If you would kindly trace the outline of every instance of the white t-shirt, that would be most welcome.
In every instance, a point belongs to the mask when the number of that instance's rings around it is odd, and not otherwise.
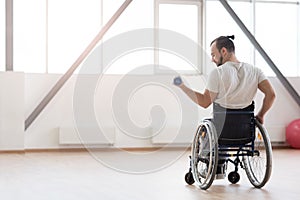
[[[210,91],[218,94],[214,102],[226,108],[237,109],[244,108],[250,105],[254,98],[256,94],[258,88],[258,84],[263,81],[267,79],[262,70],[249,64],[245,63],[226,62],[212,71],[209,76],[207,85],[206,89]]]

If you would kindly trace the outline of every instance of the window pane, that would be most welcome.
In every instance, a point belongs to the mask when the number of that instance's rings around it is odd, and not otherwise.
[[[101,0],[52,0],[48,2],[48,40],[48,69],[49,73],[65,73],[82,53],[95,37],[101,29]]]
[[[199,31],[198,33],[199,28],[198,15],[198,5],[171,4],[159,4],[159,28],[163,29],[167,29],[175,32],[184,35],[198,44],[199,43],[198,39]],[[162,51],[159,51],[158,60],[159,58],[159,65],[166,66],[175,70],[180,70],[196,72],[194,66],[192,66],[177,56],[173,54]],[[198,48],[190,50],[198,53],[194,55],[201,55]],[[199,63],[196,64],[199,66]]]
[[[14,61],[14,71],[35,72],[45,72],[46,64],[46,11],[46,0],[14,0]]]
[[[261,42],[261,45],[282,73],[286,76],[297,76],[298,71],[297,68],[297,58],[299,57],[299,53],[297,41],[299,40],[299,25],[297,21],[297,14],[299,5],[291,4],[263,3],[257,3],[256,8],[257,13],[256,14],[256,34],[257,40]],[[265,62],[258,52],[257,54],[257,65],[263,68],[267,73],[267,75],[274,75],[273,71],[270,68]],[[266,9],[268,12],[266,15]]]
[[[132,1],[126,9],[116,21],[109,30],[104,37],[104,42],[113,37],[128,31],[132,31],[137,29],[154,28],[154,19],[153,0],[142,1]],[[129,52],[124,53],[127,55],[118,55],[121,57],[110,66],[106,66],[105,73],[108,74],[123,74],[141,66],[148,65],[153,65],[154,59],[154,53],[149,50],[145,50],[142,46],[139,51]],[[120,7],[125,1],[123,0],[103,0],[103,24],[107,23],[113,15]],[[153,67],[149,66],[149,70],[143,72],[139,71],[139,74],[153,74]],[[107,49],[103,49],[104,55],[109,54],[111,50]],[[120,43],[120,45],[126,45],[127,42],[135,42],[133,41],[124,41],[124,43]]]
[[[117,20],[110,29],[105,36],[106,39],[110,38],[116,35],[124,32],[131,31],[137,29],[149,28],[153,28],[154,18],[153,5],[153,1],[149,0],[144,1],[132,1],[130,4]],[[107,0],[103,0],[103,24],[106,24],[115,13],[126,0],[113,0],[115,1]]]
[[[216,1],[207,1],[207,8],[206,19],[207,17],[206,26],[206,32],[207,44],[206,48],[209,55],[210,55],[210,45],[211,41],[220,36],[235,35],[235,39],[234,41],[236,48],[236,54],[238,59],[242,62],[247,62],[253,64],[253,48],[251,44],[245,35],[236,23],[225,9],[220,2]],[[249,29],[250,33],[252,31],[251,8],[251,4],[248,2],[238,2],[230,1],[229,3],[230,5],[245,25]]]
[[[5,71],[5,1],[1,1],[0,4],[0,44],[3,44],[1,45],[0,46],[0,71]]]

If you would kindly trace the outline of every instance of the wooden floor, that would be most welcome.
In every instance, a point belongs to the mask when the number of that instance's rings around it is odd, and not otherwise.
[[[284,149],[273,150],[273,172],[270,180],[263,189],[256,189],[252,187],[243,170],[240,170],[241,179],[239,183],[235,185],[230,184],[227,180],[215,180],[212,185],[208,190],[204,191],[194,186],[187,186],[183,178],[188,169],[188,158],[189,152],[180,152],[180,150],[175,150],[163,151],[161,158],[173,157],[176,153],[180,157],[174,160],[172,164],[155,172],[147,173],[135,174],[117,171],[108,166],[103,165],[95,156],[87,152],[41,152],[19,153],[0,153],[0,195],[3,200],[84,200],[165,200],[189,200],[222,199],[281,199],[292,200],[300,198],[300,150]],[[110,151],[101,151],[102,158],[113,158],[127,166],[133,166],[132,163],[128,163],[127,157]],[[136,163],[140,170],[144,165],[146,170],[149,165],[146,163]],[[157,162],[160,158],[155,155],[152,162]],[[149,156],[144,151],[145,157]]]

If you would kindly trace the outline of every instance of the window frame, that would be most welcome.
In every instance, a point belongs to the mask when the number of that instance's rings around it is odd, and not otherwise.
[[[204,41],[204,30],[203,32],[204,17],[203,12],[204,14],[204,2],[201,0],[154,0],[154,7],[155,5],[154,12],[154,27],[156,31],[155,32],[155,37],[154,42],[155,40],[154,60],[155,66],[154,70],[154,74],[168,74],[169,72],[159,68],[159,48],[158,31],[160,27],[159,24],[159,6],[162,4],[186,5],[193,5],[197,6],[198,10],[198,16],[197,39],[198,47],[199,47],[197,51],[198,57],[197,61],[198,65],[197,69],[198,73],[193,70],[177,70],[180,74],[187,75],[203,74],[203,66],[205,65],[206,61]]]
[[[198,15],[199,26],[198,27],[198,42],[205,50],[206,46],[206,33],[205,29],[206,25],[206,1],[200,0],[154,0],[154,28],[159,28],[159,4],[188,4],[186,5],[193,4],[191,5],[199,4]],[[234,2],[249,2],[253,5],[252,8],[252,19],[253,23],[251,29],[255,36],[255,31],[256,27],[255,18],[256,13],[255,6],[256,3],[263,3],[294,4],[298,5],[297,32],[298,30],[297,36],[298,34],[297,43],[297,53],[300,53],[300,0],[234,0]],[[199,66],[198,69],[201,75],[206,73],[207,57],[205,51],[201,51],[204,53],[200,53],[199,58],[200,62],[198,62]],[[45,28],[47,29],[46,34],[46,65],[46,69],[41,70],[46,74],[55,74],[54,72],[49,73],[48,64],[49,64],[48,53],[49,55],[48,48],[48,22],[46,21],[47,26]],[[8,52],[5,48],[5,53],[4,57],[5,59],[4,63],[5,65],[3,70],[9,71],[6,66],[8,61],[7,58],[13,58],[13,50]],[[297,57],[297,73],[294,77],[300,77],[300,57]],[[253,54],[252,59],[254,64],[256,63],[255,50],[253,46]],[[154,67],[154,73],[164,73],[163,70],[158,69]],[[156,51],[154,57],[154,62],[158,64],[158,57]],[[6,33],[8,26],[13,26],[12,21],[11,24],[7,24],[4,28]],[[179,72],[190,74],[190,71],[181,71]],[[46,12],[48,12],[48,0],[45,0],[47,4]],[[11,41],[13,41],[13,33],[8,37],[11,37]],[[9,12],[6,6],[5,13]],[[12,2],[12,0],[6,0],[6,2]],[[33,71],[27,73],[39,73]],[[219,1],[217,0],[206,0],[209,1]],[[229,2],[233,2],[233,0],[229,0]],[[103,20],[103,15],[100,20]],[[45,14],[48,15],[48,13]],[[12,68],[13,71],[13,65]]]

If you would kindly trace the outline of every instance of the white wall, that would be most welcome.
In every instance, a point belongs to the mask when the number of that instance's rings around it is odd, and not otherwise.
[[[24,73],[19,73],[8,72],[4,73],[0,73],[0,150],[20,150],[24,149],[24,109],[25,111],[24,102]]]
[[[155,76],[131,76],[125,82],[121,82],[122,75],[106,75],[102,77],[88,75],[81,81],[77,81],[77,76],[73,76],[28,129],[25,134],[25,148],[29,149],[44,148],[58,148],[75,147],[70,145],[60,145],[58,140],[60,127],[77,127],[95,126],[93,120],[96,119],[96,126],[105,129],[111,127],[115,127],[115,146],[120,147],[149,147],[153,146],[152,136],[153,132],[158,132],[154,129],[162,128],[162,132],[153,138],[155,142],[165,139],[164,135],[169,133],[172,130],[171,136],[166,139],[173,140],[172,136],[177,136],[188,140],[192,140],[198,122],[204,117],[210,115],[210,109],[205,110],[197,106],[188,99],[179,89],[172,85],[173,75]],[[25,96],[26,116],[30,114],[36,105],[59,77],[59,75],[39,74],[26,74],[25,81],[26,98]],[[89,103],[90,97],[83,93],[77,92],[83,84],[84,89],[93,87],[92,83],[97,78],[98,82],[95,93],[92,97],[94,102]],[[204,80],[192,75],[187,81],[197,85],[196,89],[201,89],[204,84]],[[86,114],[78,111],[78,109],[89,110],[89,105],[93,105],[93,113],[88,113],[87,120],[82,121],[76,118]],[[130,85],[137,90],[129,96],[127,95],[126,88],[131,92]],[[182,126],[182,111],[186,116]],[[164,110],[166,116],[161,115],[159,108]],[[80,137],[84,137],[80,131],[75,134]],[[121,93],[117,90],[122,84],[124,88],[120,89]],[[128,102],[128,106],[119,107]],[[164,125],[158,123],[166,121]],[[78,105],[76,101],[82,101]],[[104,135],[108,133],[104,129]],[[78,94],[81,96],[77,99]],[[125,122],[130,119],[129,123]]]
[[[105,128],[113,127],[115,131],[114,140],[114,146],[121,147],[150,147],[158,145],[159,141],[171,142],[176,145],[183,141],[192,140],[197,124],[202,118],[210,115],[211,109],[203,109],[195,105],[181,92],[171,84],[174,75],[154,76],[131,76],[125,85],[125,89],[121,87],[122,92],[117,95],[122,76],[116,75],[106,75],[102,77],[87,76],[84,84],[88,84],[90,80],[98,80],[95,94],[92,99],[93,118],[96,119],[96,125]],[[0,149],[43,149],[77,147],[73,145],[65,145],[59,144],[59,127],[73,127],[94,126],[93,119],[81,119],[80,117],[91,113],[78,113],[77,110],[88,108],[90,98],[86,95],[82,95],[78,100],[75,96],[79,93],[73,89],[79,87],[75,75],[69,80],[30,127],[24,133],[24,120],[52,87],[61,75],[41,74],[27,74],[7,72],[0,74],[0,89],[1,95],[0,104],[1,108],[0,139]],[[272,141],[285,142],[285,128],[288,123],[300,117],[299,107],[276,78],[270,78],[277,94],[275,105],[267,115],[265,125],[269,132]],[[187,82],[196,90],[203,91],[205,84],[205,78],[197,76],[185,77]],[[296,89],[300,94],[300,78],[288,78]],[[141,85],[130,97],[126,93],[126,87],[130,88],[130,84],[134,87]],[[163,128],[161,132],[152,139],[151,135],[159,128]],[[261,95],[259,92],[256,99],[257,108],[261,103]],[[104,135],[113,133],[104,130]],[[127,123],[128,115],[132,123]],[[124,108],[119,106],[126,105],[128,101],[128,106]],[[151,84],[146,84],[148,78]],[[85,133],[79,133],[80,138]],[[182,119],[182,113],[186,116]],[[113,108],[117,109],[113,113]]]

